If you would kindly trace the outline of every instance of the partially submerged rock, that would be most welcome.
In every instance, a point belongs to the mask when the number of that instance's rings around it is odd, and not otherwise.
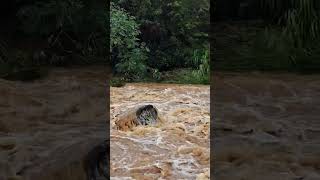
[[[109,170],[110,165],[109,164],[110,148],[108,144],[107,140],[102,143],[94,147],[88,154],[85,159],[85,169],[87,176],[87,180],[96,180],[103,177],[107,179],[108,179],[110,175]]]
[[[66,147],[59,148],[53,151],[49,155],[30,163],[24,163],[15,168],[14,174],[9,174],[5,177],[16,175],[23,177],[23,180],[90,180],[109,179],[109,169],[110,149],[108,140],[102,140],[106,137],[88,137],[88,138],[75,142],[70,145]]]
[[[117,129],[125,131],[130,130],[134,127],[141,125],[145,125],[143,126],[150,125],[154,125],[158,123],[160,119],[159,116],[158,110],[152,105],[146,105],[130,110],[126,113],[118,118],[115,122]]]

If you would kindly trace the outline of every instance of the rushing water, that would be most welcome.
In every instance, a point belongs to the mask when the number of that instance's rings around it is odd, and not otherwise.
[[[213,146],[214,167],[211,167],[217,180],[245,180],[268,179],[290,180],[297,179],[316,180],[320,179],[320,124],[319,120],[320,104],[320,75],[305,76],[290,74],[256,74],[216,73],[211,88],[211,102],[214,107],[213,118]],[[98,143],[106,139],[106,74],[102,68],[85,69],[62,69],[53,71],[47,78],[28,83],[0,80],[0,180],[5,179],[56,180],[85,180],[84,170],[82,164],[84,156]],[[209,179],[209,137],[210,115],[209,86],[150,84],[129,84],[119,88],[111,88],[111,175],[114,180],[139,179]],[[138,127],[131,131],[115,130],[115,120],[130,109],[145,104],[152,104],[158,109],[163,122],[153,127]]]
[[[111,142],[111,179],[198,179],[209,179],[209,164],[210,155],[209,150],[210,110],[210,90],[209,86],[162,84],[127,84],[126,86],[118,88],[114,87],[111,88]],[[119,116],[131,109],[145,104],[149,104],[153,105],[158,109],[162,122],[156,126],[142,126],[134,128],[132,131],[123,131],[115,129],[115,122]]]
[[[32,82],[16,82],[0,80],[0,180],[15,179],[46,180],[85,180],[84,169],[82,164],[85,156],[96,145],[106,139],[106,86],[107,74],[103,68],[92,67],[83,69],[79,68],[75,69],[56,69],[50,72],[49,76],[43,79]]]
[[[211,101],[214,108],[212,113],[214,114],[213,122],[213,136],[214,178],[218,180],[271,180],[293,180],[297,179],[312,180],[320,179],[320,120],[319,116],[320,112],[320,75],[301,75],[284,73],[280,74],[250,73],[214,73],[212,90],[213,92]]]

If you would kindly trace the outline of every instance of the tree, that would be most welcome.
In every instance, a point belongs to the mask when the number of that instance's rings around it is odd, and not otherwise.
[[[130,16],[125,10],[119,7],[115,4],[111,2],[111,24],[110,47],[110,51],[112,55],[112,64],[116,69],[116,73],[120,73],[129,80],[131,80],[142,77],[146,71],[145,60],[147,58],[143,44],[139,44],[137,36],[139,35],[138,25],[134,17]]]

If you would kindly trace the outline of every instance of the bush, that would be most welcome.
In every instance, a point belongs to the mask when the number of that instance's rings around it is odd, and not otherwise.
[[[188,80],[194,83],[207,84],[211,83],[209,82],[210,72],[210,65],[209,50],[207,49],[203,50],[195,50],[194,53],[193,58],[192,60],[195,65],[199,67],[196,70],[192,71],[191,75]]]
[[[110,86],[115,87],[121,87],[125,85],[125,80],[120,78],[114,77],[110,80]]]
[[[111,39],[110,47],[110,51],[113,56],[112,60],[113,68],[116,68],[116,73],[123,75],[126,79],[131,81],[142,78],[146,72],[146,68],[145,61],[147,58],[146,54],[146,50],[143,44],[139,44],[137,36],[139,35],[138,25],[134,17],[130,16],[124,9],[120,8],[113,3],[111,5],[111,34],[110,41]]]
[[[105,58],[107,53],[105,49],[108,43],[106,40],[108,23],[108,14],[105,10],[106,5],[104,6],[97,2],[89,2],[82,0],[63,0],[59,1],[51,0],[47,2],[37,1],[24,2],[18,10],[17,15],[19,19],[19,25],[20,33],[22,33],[23,37],[30,37],[36,40],[41,40],[43,43],[40,48],[45,51],[48,57],[44,64],[60,64],[67,63],[71,60],[70,56],[75,55],[80,57],[71,63],[96,63],[96,61],[106,63]],[[58,63],[57,62],[57,57],[59,57]]]
[[[197,48],[202,48],[203,44],[208,43],[209,21],[209,14],[210,1],[206,0],[194,1],[196,0],[174,0],[156,1],[144,0],[140,1],[128,0],[117,0],[118,4],[122,7],[126,9],[129,13],[135,17],[137,21],[141,24],[144,30],[140,36],[150,50],[150,55],[147,61],[147,63],[150,67],[159,69],[160,71],[164,71],[188,66],[188,60],[193,56],[190,52]]]
[[[263,70],[284,70],[304,72],[315,72],[320,70],[320,63],[318,60],[320,56],[320,43],[315,44],[312,48],[307,47],[297,46],[295,38],[280,29],[272,29],[266,28],[260,35],[259,33],[252,49],[252,53],[256,60],[256,66]]]
[[[260,0],[262,8],[265,13],[266,17],[270,17],[276,20],[281,25],[284,27],[284,32],[289,36],[295,41],[295,45],[304,45],[310,43],[310,42],[319,40],[320,36],[318,32],[319,32],[320,28],[320,4],[318,0],[292,0],[288,1],[268,0]]]

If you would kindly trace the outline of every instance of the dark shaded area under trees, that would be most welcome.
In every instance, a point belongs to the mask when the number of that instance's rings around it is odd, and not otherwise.
[[[107,10],[108,6],[105,2],[99,1],[69,0],[64,0],[58,1],[52,0],[48,1],[38,0],[16,0],[10,1],[6,0],[1,2],[0,11],[0,21],[1,25],[0,36],[0,78],[23,80],[31,80],[43,76],[49,67],[60,66],[99,64],[108,65],[107,52],[107,48],[109,43],[107,29],[109,26],[109,14]]]
[[[320,32],[320,2],[316,0],[285,0],[281,1],[273,0],[214,0],[214,22],[212,25],[213,30],[212,35],[213,48],[211,48],[213,56],[212,61],[213,69],[218,70],[247,71],[255,70],[266,71],[284,71],[308,73],[315,73],[320,72],[320,46],[319,42]]]
[[[209,0],[203,0],[199,1],[191,0],[161,1],[153,0],[134,1],[130,0],[115,0],[110,10],[108,2],[100,1],[68,0],[52,0],[48,1],[40,0],[15,0],[2,2],[1,9],[1,22],[2,26],[0,34],[0,78],[15,80],[31,80],[44,76],[48,68],[56,66],[65,66],[101,64],[107,65],[111,64],[113,73],[116,77],[120,76],[122,81],[131,81],[171,79],[172,74],[166,72],[171,71],[175,72],[182,68],[188,77],[182,82],[209,83],[209,43],[208,38],[209,26]],[[107,59],[111,52],[111,62]],[[108,32],[109,27],[115,31]]]
[[[208,83],[209,59],[210,1],[206,0],[197,1],[193,0],[178,0],[172,1],[144,0],[140,1],[126,0],[115,0],[111,2],[111,12],[108,11],[108,3],[101,1],[67,0],[56,1],[30,0],[7,1],[1,2],[0,11],[1,27],[0,32],[0,78],[25,80],[37,78],[45,74],[48,67],[59,66],[102,64],[106,65],[111,64],[114,76],[126,81],[139,81],[147,79],[160,81],[177,77],[177,81],[196,83]],[[216,0],[210,3],[213,10],[212,39],[212,63],[213,69],[220,70],[267,70],[309,72],[319,72],[320,66],[319,60],[320,54],[319,36],[320,24],[320,2],[315,0]],[[111,63],[107,58],[111,52]],[[109,26],[111,30],[109,39]]]

